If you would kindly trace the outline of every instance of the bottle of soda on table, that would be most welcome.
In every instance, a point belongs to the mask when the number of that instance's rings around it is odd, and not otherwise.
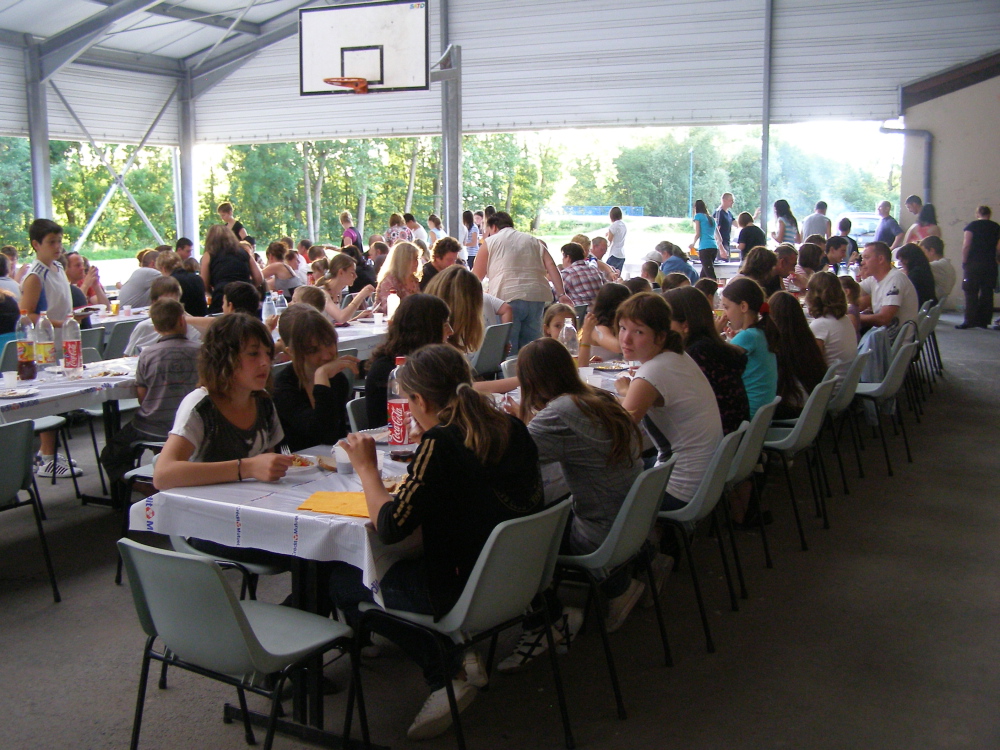
[[[63,371],[66,376],[72,379],[83,378],[83,363],[81,333],[79,324],[72,315],[64,322],[62,330],[63,336]]]
[[[389,445],[405,445],[409,443],[410,410],[408,400],[399,385],[397,374],[399,369],[405,362],[406,357],[398,356],[395,361],[396,366],[390,374],[388,381],[388,397]]]
[[[35,327],[35,337],[36,341],[34,355],[36,364],[44,367],[56,364],[56,355],[54,345],[54,328],[45,311],[41,311],[38,319],[38,323]]]
[[[32,380],[36,377],[37,373],[34,350],[35,342],[34,325],[23,308],[15,330],[18,360],[17,371],[18,379],[23,381]]]

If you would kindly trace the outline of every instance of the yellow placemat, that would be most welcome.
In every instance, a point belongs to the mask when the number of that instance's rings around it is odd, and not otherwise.
[[[363,492],[356,492],[318,491],[309,496],[297,510],[302,510],[363,518],[369,518],[367,503]]]

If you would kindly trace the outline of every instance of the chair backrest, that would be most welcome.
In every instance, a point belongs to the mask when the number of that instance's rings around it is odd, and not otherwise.
[[[510,378],[516,376],[517,357],[512,357],[501,362],[501,370],[504,378]]]
[[[353,372],[349,369],[341,370],[347,379],[349,384],[349,393],[353,392],[357,379]],[[357,358],[359,349],[355,348],[346,348],[342,349],[338,348],[338,357],[351,356]]]
[[[368,422],[367,404],[365,398],[358,398],[347,402],[347,411],[351,432],[357,432],[371,428]]]
[[[16,341],[16,331],[12,331],[4,334],[0,334],[0,351],[9,342]]]
[[[480,348],[474,355],[471,363],[476,375],[488,375],[494,373],[500,366],[506,354],[506,349],[513,323],[503,323],[486,327],[482,344]]]
[[[927,314],[931,309],[934,305],[934,300],[930,299],[924,302],[920,307],[918,311],[918,316],[922,316]]]
[[[81,329],[81,341],[83,348],[91,348],[96,350],[99,354],[103,354],[105,334],[105,329],[103,326]]]
[[[731,468],[725,483],[732,484],[742,482],[752,474],[759,460],[766,434],[778,405],[782,397],[777,397],[769,403],[761,405],[747,426],[746,431],[732,462]]]
[[[16,339],[6,342],[3,348],[2,355],[0,355],[0,372],[16,371],[18,362],[17,357]]]
[[[500,523],[493,530],[484,547],[457,603],[437,625],[444,632],[480,632],[522,614],[538,592],[546,575],[550,575],[558,548],[557,538],[561,539],[571,508],[571,500],[567,500],[538,513]]]
[[[4,445],[3,469],[0,473],[0,510],[11,505],[17,500],[17,491],[30,489],[33,466],[33,422],[29,420],[23,420],[7,424],[0,424],[0,444]]]
[[[918,327],[916,321],[910,320],[904,322],[900,327],[898,332],[892,344],[890,351],[890,361],[895,357],[901,346],[913,340],[916,336],[918,332]]]
[[[588,305],[584,304],[579,305],[574,305],[574,308],[577,321],[577,329],[582,328],[583,322],[586,315],[588,311]]]
[[[128,576],[138,617],[146,635],[158,635],[166,646],[183,660],[210,670],[234,676],[249,675],[256,671],[263,651],[256,639],[234,594],[223,578],[219,567],[212,559],[149,547],[127,539],[120,539],[118,544]]]
[[[676,462],[676,456],[672,456],[668,461],[643,472],[637,477],[624,500],[604,542],[592,553],[585,556],[587,567],[593,570],[602,569],[609,572],[634,557],[645,541],[657,517],[669,479]]]
[[[837,380],[824,380],[815,387],[806,402],[791,432],[785,440],[787,450],[796,452],[813,443],[818,435],[825,419],[828,406]]]
[[[90,347],[84,347],[82,351],[83,364],[88,364],[103,360],[97,349]]]
[[[137,320],[125,321],[115,324],[111,331],[110,335],[104,349],[104,355],[105,359],[115,359],[123,356],[129,340],[134,329],[141,321]]]
[[[744,422],[735,431],[723,437],[710,462],[694,495],[687,505],[678,510],[665,512],[671,519],[679,521],[697,521],[711,513],[720,499],[739,445],[745,435],[749,423]]]
[[[834,379],[838,379],[837,372],[843,363],[841,360],[837,359],[830,363],[826,372],[822,380]]]
[[[287,368],[292,366],[292,361],[286,361],[288,362],[283,362],[272,365],[272,381],[276,379],[281,372]]]
[[[850,365],[828,405],[828,411],[834,414],[838,414],[848,407],[854,399],[855,393],[868,359],[871,355],[871,351],[864,351],[857,354],[854,361]]]
[[[910,364],[914,357],[918,346],[915,341],[902,346],[895,355],[882,382],[875,392],[868,395],[881,399],[894,397],[902,386]]]
[[[932,311],[923,317],[918,324],[917,337],[918,342],[922,346],[936,327],[937,323],[937,319]]]

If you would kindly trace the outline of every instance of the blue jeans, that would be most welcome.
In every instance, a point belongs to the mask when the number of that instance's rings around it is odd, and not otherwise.
[[[423,614],[434,614],[421,560],[401,560],[391,566],[380,582],[383,600],[387,608]],[[395,643],[423,669],[425,679],[432,690],[444,687],[446,679],[454,676],[460,670],[460,655],[456,657],[447,674],[442,669],[438,649],[425,634],[412,628],[388,621],[381,621],[377,632]],[[370,589],[363,585],[361,570],[342,561],[330,565],[329,592],[335,606],[343,611],[348,624],[356,630],[359,620],[359,603],[375,601]],[[448,649],[453,645],[449,639],[435,635]]]
[[[520,300],[507,301],[513,312],[512,326],[510,340],[511,348],[509,356],[515,356],[522,347],[542,336],[542,321],[545,303]]]
[[[620,274],[625,263],[625,258],[611,255],[607,256],[606,263],[613,268]]]

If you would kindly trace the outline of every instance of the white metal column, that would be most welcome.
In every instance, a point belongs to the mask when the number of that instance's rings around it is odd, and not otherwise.
[[[39,47],[30,40],[25,52],[25,70],[32,187],[33,208],[35,218],[52,218],[51,177],[46,83],[42,80]]]

